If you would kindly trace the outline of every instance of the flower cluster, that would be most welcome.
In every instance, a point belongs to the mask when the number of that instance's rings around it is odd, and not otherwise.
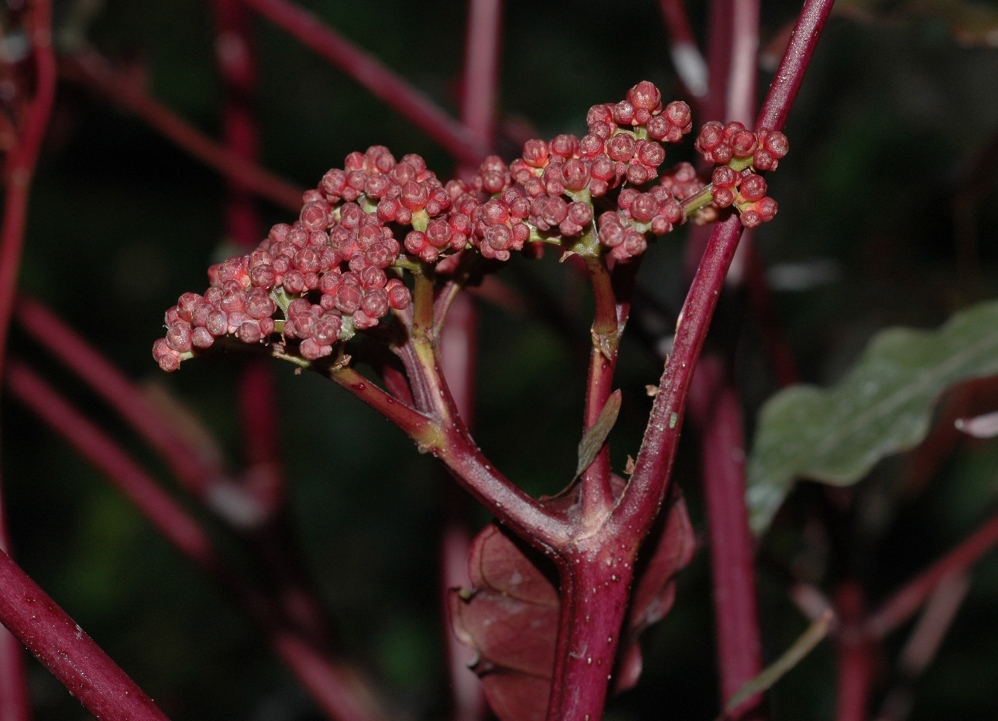
[[[719,208],[733,207],[739,212],[742,224],[746,227],[753,228],[772,219],[778,210],[776,200],[766,196],[767,186],[765,180],[751,169],[764,171],[775,170],[779,161],[789,152],[789,141],[783,133],[764,129],[755,132],[747,130],[740,122],[731,122],[726,125],[712,121],[703,126],[694,145],[707,161],[717,164],[711,176],[713,202]]]
[[[650,82],[640,82],[618,103],[592,106],[587,116],[588,134],[580,138],[565,133],[548,142],[532,139],[509,165],[496,155],[486,158],[472,178],[442,183],[417,154],[396,158],[380,145],[347,156],[342,169],[330,169],[315,188],[305,192],[298,221],[276,225],[254,251],[209,268],[210,288],[202,295],[187,292],[166,315],[166,335],[154,344],[153,355],[163,370],[174,371],[182,361],[226,335],[248,344],[267,343],[278,333],[283,344],[296,343],[298,356],[310,361],[330,355],[336,342],[350,339],[357,331],[374,327],[393,310],[404,311],[412,302],[402,269],[436,265],[439,273],[450,272],[440,261],[461,252],[476,252],[486,259],[504,261],[529,243],[546,242],[585,252],[605,252],[621,263],[645,252],[650,237],[668,233],[692,211],[700,221],[715,218],[720,208],[736,207],[745,226],[752,227],[775,216],[776,202],[766,196],[766,181],[752,170],[774,170],[789,148],[785,136],[775,131],[750,132],[738,123],[707,123],[700,132],[695,148],[716,165],[708,187],[688,162],[659,174],[667,153],[661,143],[677,143],[692,130],[691,108],[679,101],[663,105],[659,90]]]

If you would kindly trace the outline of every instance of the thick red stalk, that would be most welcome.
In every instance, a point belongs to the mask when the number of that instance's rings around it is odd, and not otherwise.
[[[612,522],[620,525],[629,538],[640,539],[645,536],[653,523],[664,497],[677,446],[693,373],[729,266],[742,231],[738,217],[731,216],[716,224],[680,314],[671,356],[666,362],[643,441],[636,460],[634,472],[623,497],[615,509]]]
[[[226,177],[234,179],[257,195],[297,214],[301,208],[302,189],[259,167],[238,154],[214,141],[151,97],[135,82],[122,77],[114,71],[103,57],[91,50],[87,50],[64,62],[62,66],[63,76],[100,92],[131,111],[172,142],[202,162],[214,168]]]
[[[560,571],[559,595],[562,609],[560,617],[558,637],[547,721],[590,721],[601,718],[611,681],[623,619],[629,601],[637,543],[628,546],[610,533],[602,532],[588,538],[578,548],[566,549],[559,561]]]
[[[588,662],[589,654],[578,655],[581,649],[593,649],[602,653],[604,638],[608,647],[616,645],[624,616],[634,560],[657,515],[667,489],[693,369],[702,346],[723,281],[741,233],[739,218],[733,216],[717,225],[685,303],[675,339],[673,355],[668,359],[630,482],[610,515],[598,529],[575,545],[570,539],[557,544],[562,604],[548,721],[600,719],[610,682],[610,670]]]
[[[48,595],[39,587],[4,553],[0,553],[0,620],[98,721],[167,721],[167,717],[152,701]]]
[[[835,605],[840,624],[839,631],[835,636],[838,674],[836,721],[863,721],[867,719],[875,662],[875,648],[871,639],[863,632],[862,621],[864,610],[863,591],[857,582],[849,580],[842,583],[836,591]]]
[[[0,377],[3,376],[8,334],[23,246],[31,184],[42,143],[48,126],[55,97],[57,72],[51,41],[51,6],[49,0],[32,0],[27,3],[24,14],[25,28],[31,45],[34,70],[34,95],[29,101],[22,117],[16,144],[6,154],[3,177],[5,188],[2,225],[0,229]],[[25,683],[22,647],[6,630],[0,628],[0,721],[26,721],[30,716],[29,700]],[[10,546],[6,523],[6,509],[2,499],[2,483],[0,483],[0,552],[9,552]]]
[[[700,361],[690,391],[690,413],[701,432],[701,463],[713,577],[713,588],[722,706],[726,705],[744,684],[762,671],[761,641],[758,620],[753,545],[745,499],[745,445],[742,427],[742,409],[736,390],[726,377],[725,362],[713,355]],[[730,714],[731,718],[742,718],[761,702],[761,695],[755,695]]]
[[[377,97],[409,120],[464,165],[477,165],[488,153],[488,146],[475,137],[466,127],[449,116],[425,95],[369,54],[352,44],[342,36],[322,23],[310,13],[284,0],[240,0],[252,8],[350,76]]]
[[[962,542],[899,590],[874,613],[870,615],[865,624],[866,632],[878,639],[883,638],[909,619],[925,602],[944,579],[966,571],[998,543],[998,514],[996,514]]]

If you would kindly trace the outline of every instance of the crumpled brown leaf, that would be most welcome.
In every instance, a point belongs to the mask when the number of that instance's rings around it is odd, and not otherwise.
[[[552,562],[493,522],[481,531],[472,542],[469,557],[469,573],[474,589],[452,589],[449,599],[451,626],[460,641],[477,651],[478,659],[472,669],[480,676],[488,703],[501,721],[544,721],[552,674],[560,608],[556,572]],[[682,496],[677,488],[667,500],[660,517],[644,545],[637,564],[634,588],[615,670],[615,692],[632,687],[641,675],[642,660],[638,638],[642,631],[665,616],[674,601],[676,573],[689,563],[695,549],[694,535]],[[578,486],[547,503],[564,509],[578,498]],[[622,491],[624,480],[614,476],[615,493]]]

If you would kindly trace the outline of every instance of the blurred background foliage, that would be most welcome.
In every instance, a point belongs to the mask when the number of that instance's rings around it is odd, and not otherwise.
[[[996,2],[850,2],[829,25],[787,128],[793,150],[770,180],[780,216],[757,234],[783,327],[805,380],[826,385],[841,377],[874,331],[895,323],[935,327],[955,310],[998,293],[998,194],[992,169],[998,125]],[[158,372],[149,353],[165,311],[183,291],[204,289],[206,266],[223,251],[224,182],[127,113],[72,83],[62,83],[32,201],[20,287],[48,304],[135,380],[161,385],[196,412],[224,444],[233,470],[241,465],[232,358],[199,359],[170,377]],[[307,720],[318,716],[243,615],[174,553],[99,474],[12,399],[3,399],[3,477],[15,552],[22,565],[174,719]],[[402,719],[443,719],[447,709],[436,543],[445,495],[456,493],[451,481],[391,426],[331,383],[274,361],[280,392],[283,453],[303,553],[320,586],[344,650],[383,681]],[[807,624],[787,598],[785,568],[794,568],[827,590],[846,571],[864,581],[873,603],[955,543],[998,506],[998,443],[967,440],[919,493],[903,491],[898,460],[884,462],[832,512],[844,540],[814,538],[807,519],[829,513],[827,495],[803,483],[761,547],[760,592],[766,657],[776,657]],[[580,431],[589,302],[586,289],[549,254],[541,262],[512,262],[502,277],[525,292],[543,286],[573,319],[568,330],[482,304],[476,438],[501,470],[532,493],[555,493],[571,478]],[[588,106],[618,99],[639,79],[654,80],[667,98],[680,97],[657,4],[651,0],[506,1],[500,109],[507,128],[529,124],[543,136],[582,131]],[[340,73],[264,21],[257,20],[262,164],[307,187],[351,151],[382,143],[399,155],[418,151],[446,179],[453,165],[434,144]],[[201,0],[57,1],[57,22],[113,58],[143,69],[150,93],[217,137],[223,89],[214,64],[210,6]],[[611,703],[611,719],[710,719],[717,711],[708,564],[702,552],[680,578],[675,610],[645,637],[645,672],[639,687]],[[454,112],[457,105],[466,8],[456,0],[429,3],[303,1],[299,2]],[[998,558],[988,558],[974,573],[970,593],[938,657],[915,689],[914,718],[998,718]],[[829,719],[834,713],[834,659],[827,641],[776,687],[770,698],[773,719]],[[626,400],[611,441],[615,468],[636,452],[660,363],[644,343],[626,341],[618,379]],[[749,433],[756,408],[776,388],[754,320],[743,317],[744,297],[732,293],[721,308],[745,403]],[[107,428],[176,491],[176,484],[125,425],[15,328],[10,346]],[[673,314],[685,294],[682,265],[685,229],[656,243],[642,269],[641,286]],[[29,671],[38,720],[86,718],[82,708],[33,660]],[[695,435],[685,434],[676,474],[702,531]],[[763,2],[762,45],[774,42],[800,9],[796,1]],[[694,1],[690,15],[702,38],[707,5]],[[893,655],[884,655],[879,694],[889,685]],[[267,223],[288,220],[288,214],[260,203]],[[223,544],[226,536],[191,503]],[[690,142],[668,161],[691,158]],[[772,76],[761,71],[760,93]],[[517,149],[505,135],[499,147]]]

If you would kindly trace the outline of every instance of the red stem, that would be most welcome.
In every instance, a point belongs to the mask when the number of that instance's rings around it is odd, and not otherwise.
[[[753,544],[745,499],[745,445],[742,424],[742,409],[736,390],[727,380],[723,360],[715,356],[702,359],[694,376],[690,394],[690,413],[702,432],[701,460],[713,575],[713,585],[722,707],[746,684],[763,670],[756,594]],[[742,718],[761,703],[761,694],[747,700],[729,715],[733,718]]]
[[[595,425],[612,391],[613,377],[618,354],[619,340],[616,305],[610,274],[602,257],[586,259],[596,304],[592,332],[593,345],[591,350],[582,430],[586,431]],[[611,470],[608,445],[604,444],[595,459],[582,474],[582,498],[584,523],[596,528],[612,506],[614,501],[610,485]]]
[[[611,674],[619,643],[622,621],[627,609],[633,577],[635,548],[621,549],[622,544],[610,534],[598,533],[561,559],[559,595],[561,606],[558,636],[547,721],[590,721],[601,717],[612,678]]]
[[[369,54],[352,44],[341,35],[323,24],[312,14],[284,0],[240,0],[252,8],[350,76],[377,97],[409,120],[442,146],[446,151],[465,165],[476,165],[488,154],[488,146],[473,135],[469,129],[449,116],[425,95]]]
[[[228,178],[234,179],[257,195],[297,214],[301,208],[302,189],[261,168],[213,140],[151,97],[136,82],[123,78],[114,71],[106,60],[96,52],[88,50],[65,61],[62,66],[62,76],[87,86],[109,97],[135,114],[172,142],[202,162],[214,168]]]
[[[741,234],[741,224],[737,217],[732,216],[716,224],[680,315],[671,356],[667,360],[650,416],[646,432],[635,463],[635,469],[627,488],[614,513],[617,522],[627,527],[630,538],[640,539],[647,535],[664,497],[677,446],[692,376],[729,266]]]
[[[707,65],[698,47],[682,0],[660,0],[660,6],[670,43],[670,54],[678,76],[686,91],[695,98],[701,98],[707,94],[708,85]]]
[[[801,85],[823,29],[834,4],[834,0],[806,0],[797,20],[794,30],[756,122],[756,128],[764,128],[782,130]]]
[[[875,647],[863,632],[861,627],[864,603],[862,588],[854,581],[846,581],[836,590],[836,612],[841,625],[835,638],[838,670],[838,679],[836,721],[865,721],[867,717],[875,663]]]
[[[495,123],[495,110],[499,81],[499,65],[502,35],[503,0],[471,0],[469,4],[469,14],[466,38],[462,108],[461,117],[466,128],[482,146],[492,149]]]
[[[5,628],[0,625],[0,721],[30,721],[30,703],[25,679],[23,659],[23,645]],[[5,522],[6,516],[2,496],[0,496],[0,551],[7,553],[9,549],[7,542],[8,534]]]
[[[588,430],[595,425],[613,390],[613,380],[620,342],[628,319],[636,275],[640,264],[638,258],[626,264],[616,264],[611,274],[603,257],[585,260],[595,299],[595,314],[591,332],[592,340],[584,417],[584,431]],[[597,456],[582,475],[582,512],[584,523],[594,528],[604,520],[614,502],[610,484],[611,469],[608,444],[604,444]]]
[[[89,636],[4,553],[0,551],[0,620],[31,652],[82,704],[99,721],[167,721],[167,717],[137,685],[111,660]]]
[[[726,120],[731,121],[738,121],[749,127],[752,123],[756,100],[756,85],[758,62],[759,26],[759,0],[733,0],[731,21],[732,25],[731,52],[726,87]]]
[[[998,514],[996,514],[962,542],[899,590],[873,614],[869,616],[865,624],[866,632],[878,639],[883,638],[905,622],[923,605],[941,581],[952,575],[965,572],[998,543]]]

